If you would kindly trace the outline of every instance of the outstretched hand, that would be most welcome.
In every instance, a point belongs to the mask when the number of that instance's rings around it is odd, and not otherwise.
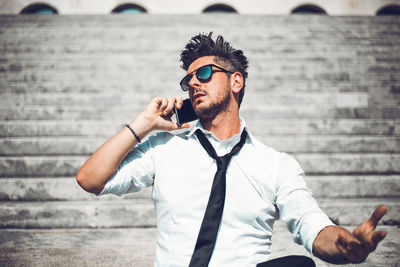
[[[387,211],[387,207],[385,205],[381,205],[375,210],[370,218],[365,221],[359,226],[351,233],[344,229],[339,232],[339,236],[337,242],[336,240],[336,245],[338,249],[349,262],[354,263],[358,263],[364,261],[368,257],[369,253],[373,252],[376,248],[379,242],[384,239],[386,235],[386,231],[375,231],[377,224]]]

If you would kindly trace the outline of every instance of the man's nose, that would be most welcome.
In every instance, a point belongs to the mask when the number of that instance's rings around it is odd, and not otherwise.
[[[191,88],[198,87],[200,86],[200,82],[197,78],[196,75],[193,75],[190,81],[189,80],[189,85]]]

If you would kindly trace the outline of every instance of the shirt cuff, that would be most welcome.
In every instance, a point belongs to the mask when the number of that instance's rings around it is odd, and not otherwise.
[[[313,244],[318,234],[326,227],[335,225],[329,218],[329,217],[324,214],[326,216],[321,216],[321,214],[315,214],[310,216],[308,222],[313,222],[311,223],[305,223],[302,227],[301,232],[305,233],[304,236],[304,241],[303,243],[307,251],[312,255],[313,255]]]

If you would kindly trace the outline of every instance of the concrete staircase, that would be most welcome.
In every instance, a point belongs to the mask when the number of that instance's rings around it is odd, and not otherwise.
[[[253,134],[266,144],[296,156],[306,173],[308,183],[321,206],[335,222],[351,229],[368,217],[377,204],[387,204],[389,211],[380,224],[388,231],[388,237],[363,266],[399,266],[400,178],[400,20],[396,17],[259,16],[215,15],[184,16],[110,15],[106,16],[0,16],[0,229],[0,266],[7,266],[95,266],[110,266],[117,264],[136,266],[151,266],[154,255],[155,233],[154,208],[149,196],[152,189],[118,198],[113,196],[95,197],[77,187],[74,177],[78,169],[94,150],[140,112],[154,95],[184,95],[177,84],[184,73],[179,67],[179,53],[190,37],[200,32],[222,33],[233,46],[243,49],[250,61],[249,77],[241,113]],[[273,257],[306,252],[299,247],[289,247],[290,238],[282,225],[278,224]],[[319,260],[317,266],[330,266]],[[108,250],[109,243],[115,246]]]

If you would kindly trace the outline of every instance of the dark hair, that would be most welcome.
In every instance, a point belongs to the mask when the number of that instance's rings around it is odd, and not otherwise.
[[[244,80],[243,83],[243,87],[240,92],[239,97],[239,107],[241,103],[244,95],[245,87],[245,81],[248,75],[247,70],[248,65],[248,61],[242,50],[238,50],[232,47],[228,42],[224,41],[223,37],[220,35],[217,36],[216,41],[213,41],[212,36],[212,31],[208,34],[199,34],[195,36],[189,41],[180,55],[180,59],[182,63],[181,67],[185,70],[188,70],[190,64],[196,60],[201,57],[208,56],[216,56],[216,63],[222,64],[222,67],[226,68],[231,71],[236,72],[240,72],[242,75]]]

